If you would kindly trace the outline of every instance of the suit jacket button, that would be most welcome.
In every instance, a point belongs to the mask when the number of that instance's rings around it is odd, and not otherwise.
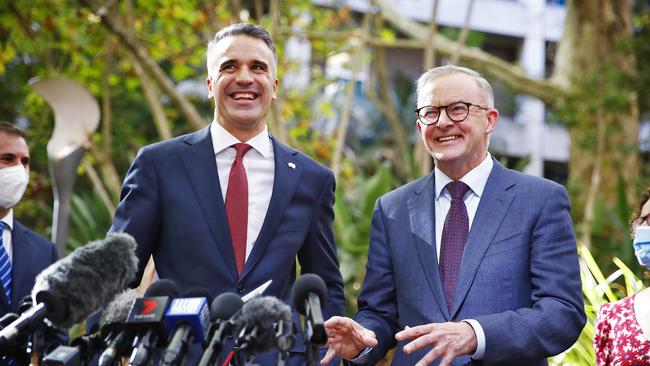
[[[244,288],[243,284],[239,284],[241,285],[238,285],[237,290],[240,294],[243,294],[245,292],[245,288]]]

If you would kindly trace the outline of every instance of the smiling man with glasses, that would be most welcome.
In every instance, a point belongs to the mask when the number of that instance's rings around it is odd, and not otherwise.
[[[522,174],[505,168],[488,153],[489,137],[496,127],[499,115],[490,84],[473,70],[450,65],[432,69],[420,77],[417,86],[416,126],[423,142],[435,162],[435,170],[428,175],[386,194],[377,201],[372,221],[366,275],[358,300],[359,310],[355,318],[333,317],[326,322],[329,350],[324,362],[336,354],[355,364],[374,365],[392,348],[396,347],[392,365],[546,365],[546,358],[564,351],[574,343],[585,323],[577,251],[566,190],[562,186],[547,180]]]

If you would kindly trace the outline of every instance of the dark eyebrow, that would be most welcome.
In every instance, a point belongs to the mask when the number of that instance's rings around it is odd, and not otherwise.
[[[263,69],[268,70],[268,64],[262,61],[256,60],[254,60],[253,63],[253,65],[262,67]]]
[[[234,65],[238,64],[237,63],[237,61],[233,59],[228,59],[230,60],[227,60],[222,63],[221,64],[219,68],[220,70],[227,66]]]

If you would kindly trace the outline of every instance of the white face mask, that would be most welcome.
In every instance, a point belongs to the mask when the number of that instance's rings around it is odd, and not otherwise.
[[[0,208],[11,208],[19,202],[23,195],[27,186],[29,180],[29,176],[26,170],[21,164],[0,169]]]

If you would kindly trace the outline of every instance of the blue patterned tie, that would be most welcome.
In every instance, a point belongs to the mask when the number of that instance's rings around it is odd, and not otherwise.
[[[0,221],[0,278],[6,295],[7,301],[10,305],[11,301],[12,267],[7,253],[4,247],[2,235],[4,231],[7,226],[4,222]]]
[[[451,205],[446,217],[444,224],[441,241],[441,248],[439,270],[446,301],[449,311],[452,307],[457,283],[460,272],[460,268],[464,249],[467,239],[469,227],[469,223],[467,211],[463,198],[465,194],[470,188],[464,183],[460,181],[453,181],[446,186],[452,198]]]

